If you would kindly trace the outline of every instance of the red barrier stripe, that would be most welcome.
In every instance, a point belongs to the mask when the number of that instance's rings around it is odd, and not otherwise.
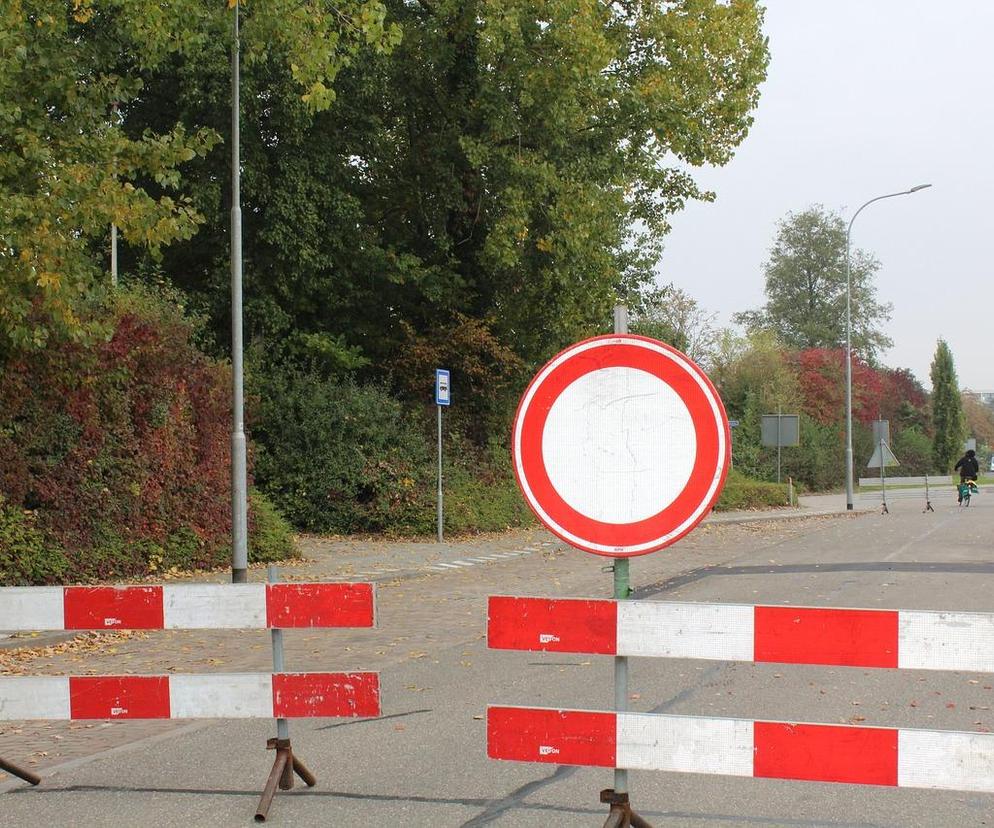
[[[756,662],[765,662],[894,668],[898,667],[898,611],[886,611],[755,606],[754,658]]]
[[[548,710],[508,707],[489,707],[487,717],[488,739],[488,756],[494,759],[588,766],[614,767],[616,755],[616,716],[612,713]]]
[[[266,602],[267,610],[267,626],[274,628],[349,627],[372,627],[374,623],[373,585],[366,583],[306,584],[289,584],[267,584]]]
[[[754,777],[861,784],[897,786],[898,731],[887,729],[765,722],[754,723]]]
[[[298,674],[273,674],[273,715],[278,718],[332,717],[375,717],[380,715],[380,704],[378,674],[374,673],[351,673],[329,674],[302,673]]]
[[[65,587],[64,592],[64,630],[115,629],[161,629],[163,625],[163,594],[161,586],[136,587]]]
[[[170,697],[168,676],[71,676],[69,682],[71,719],[149,719],[170,718]]]
[[[488,605],[488,646],[494,649],[601,654],[615,654],[617,650],[617,602],[602,600],[550,599],[491,596]]]

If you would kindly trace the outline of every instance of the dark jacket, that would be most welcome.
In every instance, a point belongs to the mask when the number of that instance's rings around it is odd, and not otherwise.
[[[979,472],[979,464],[975,456],[964,455],[955,465],[954,470],[959,470],[962,479],[976,479]]]

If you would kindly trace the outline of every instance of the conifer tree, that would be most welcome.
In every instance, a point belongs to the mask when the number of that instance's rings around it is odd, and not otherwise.
[[[957,378],[952,355],[948,345],[944,340],[939,339],[930,370],[932,389],[931,403],[934,432],[933,443],[933,463],[936,470],[944,473],[949,471],[960,452],[965,433],[965,421]]]

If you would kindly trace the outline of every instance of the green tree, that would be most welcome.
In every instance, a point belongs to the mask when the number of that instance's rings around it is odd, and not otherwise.
[[[260,61],[246,73],[247,88],[272,92],[245,96],[245,140],[246,324],[248,334],[306,357],[318,345],[342,371],[354,357],[368,361],[367,374],[382,377],[397,355],[466,318],[482,324],[477,342],[497,341],[531,364],[566,342],[601,328],[619,291],[634,299],[650,282],[668,217],[690,198],[709,198],[685,171],[688,165],[724,164],[748,131],[767,61],[761,11],[753,0],[686,0],[665,4],[606,4],[589,0],[391,0],[389,10],[405,36],[389,56],[363,49],[339,78],[334,108],[316,115],[284,94],[292,79],[279,61]],[[223,160],[215,154],[190,166],[200,182],[190,187],[199,210],[212,218],[208,233],[168,250],[161,267],[214,315],[218,336],[225,337],[226,265],[224,258]],[[210,116],[226,93],[212,78],[210,45],[200,53],[203,71],[169,65],[146,77],[149,105],[132,112],[129,128],[138,132],[162,118],[226,128]]]
[[[964,415],[967,436],[976,438],[979,444],[989,446],[994,445],[994,410],[989,406],[983,403],[978,395],[969,391],[964,391],[961,395],[961,399]]]
[[[787,347],[797,349],[844,347],[846,336],[845,324],[846,294],[846,224],[841,216],[820,206],[814,206],[800,213],[791,213],[778,224],[777,236],[764,269],[766,304],[760,309],[737,314],[734,319],[751,330],[772,329]],[[890,318],[891,305],[877,302],[873,277],[880,267],[879,260],[864,251],[852,250],[850,264],[852,348],[857,354],[872,364],[879,352],[893,344],[879,326]]]
[[[775,337],[767,332],[760,332],[741,340],[734,349],[726,346],[724,360],[716,363],[711,376],[720,392],[729,415],[734,418],[744,411],[747,398],[751,395],[756,400],[757,410],[764,414],[775,413],[779,407],[786,413],[799,411],[803,402],[797,375],[790,363],[789,355]]]
[[[759,332],[743,338],[725,331],[712,364],[711,377],[719,391],[729,417],[740,422],[732,433],[734,465],[742,472],[761,479],[776,479],[776,450],[761,446],[761,415],[779,412],[792,413],[800,411],[802,398],[797,376],[790,362],[789,355],[770,332]],[[790,458],[798,450],[784,449],[783,458]]]
[[[130,107],[145,94],[142,76],[169,61],[229,41],[233,12],[223,2],[128,0],[9,0],[0,5],[0,348],[42,346],[52,333],[78,335],[81,331],[79,302],[97,291],[107,229],[114,222],[129,242],[152,249],[192,236],[204,217],[179,189],[181,165],[205,154],[217,143],[218,133],[199,124],[165,120],[154,130],[127,131],[113,113],[116,104],[126,122]],[[396,39],[396,30],[384,25],[385,8],[377,2],[310,0],[270,0],[252,4],[245,14],[245,46],[248,62],[275,55],[285,62],[298,94],[312,109],[326,107],[332,99],[331,82],[359,45],[369,43],[384,48]]]
[[[633,309],[631,330],[635,333],[655,338],[672,345],[687,355],[706,371],[717,348],[718,331],[715,325],[717,314],[707,312],[693,297],[671,283],[663,288],[652,291]]]
[[[932,458],[936,471],[947,472],[959,455],[965,435],[965,422],[961,398],[952,354],[947,343],[939,338],[930,371],[932,385],[931,404],[934,433]]]

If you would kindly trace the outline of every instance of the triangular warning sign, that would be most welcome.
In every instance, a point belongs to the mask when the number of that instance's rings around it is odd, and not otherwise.
[[[867,464],[867,468],[879,468],[882,466],[899,466],[900,462],[893,453],[886,442],[880,441],[875,449],[873,454]],[[884,460],[881,464],[881,456]]]

